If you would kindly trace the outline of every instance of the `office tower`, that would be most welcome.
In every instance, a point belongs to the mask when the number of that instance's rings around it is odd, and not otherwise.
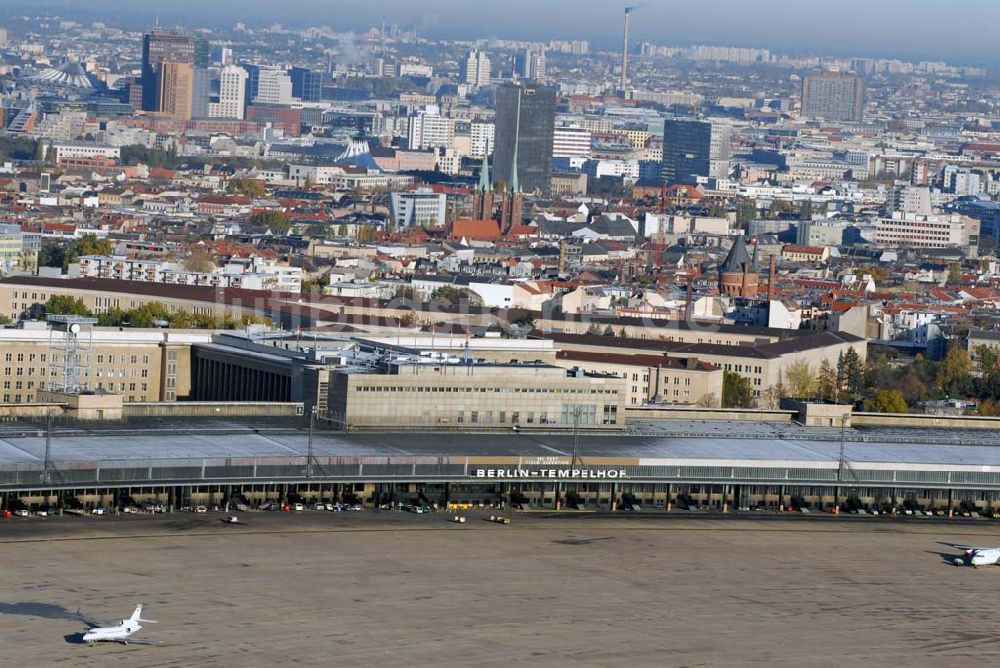
[[[726,178],[729,168],[731,130],[728,125],[701,121],[681,119],[669,119],[665,121],[663,146],[662,175],[667,184],[691,182],[698,177]]]
[[[244,68],[229,64],[220,71],[220,78],[219,101],[213,104],[209,114],[214,117],[243,119],[245,114],[246,100],[246,82],[249,75]]]
[[[545,79],[546,73],[546,58],[544,49],[538,48],[528,47],[516,56],[515,61],[515,69],[517,73],[521,78],[533,80],[541,80]]]
[[[234,58],[232,49],[227,47],[222,47],[220,54],[220,63],[223,67],[234,64]]]
[[[253,64],[242,64],[241,67],[247,72],[248,76],[246,82],[245,94],[244,97],[246,106],[251,105],[258,93],[259,87],[259,82],[261,67]]]
[[[208,67],[208,44],[204,39],[169,31],[154,29],[143,36],[142,71],[141,75],[142,91],[142,110],[156,112],[161,106],[158,96],[161,89],[160,75],[162,71],[161,65],[165,62],[188,64],[198,68]]]
[[[160,86],[158,93],[159,105],[158,112],[178,119],[191,119],[192,115],[195,71],[191,64],[185,63],[162,62],[159,78]]]
[[[468,55],[467,58],[462,65],[461,80],[470,85],[478,87],[488,85],[491,81],[491,61],[487,54],[478,50],[471,50]]]
[[[550,183],[556,93],[555,89],[535,84],[508,84],[498,87],[496,95],[496,104],[494,166],[494,181],[512,184],[514,171],[520,176],[520,185],[528,192],[538,190],[544,193],[548,191]]]
[[[209,116],[209,104],[211,96],[211,75],[207,68],[194,67],[193,72],[192,101],[191,112],[192,118],[205,118]]]
[[[829,121],[844,121],[859,122],[863,121],[864,88],[862,80],[854,75],[835,71],[808,75],[803,79],[802,90],[802,115],[808,117],[819,117]]]
[[[292,100],[292,82],[286,71],[274,69],[261,69],[258,74],[257,93],[253,99],[253,103],[280,104],[290,104]]]
[[[292,96],[300,99],[305,102],[317,102],[321,101],[322,97],[323,73],[321,72],[302,67],[294,67],[288,72],[292,83]]]

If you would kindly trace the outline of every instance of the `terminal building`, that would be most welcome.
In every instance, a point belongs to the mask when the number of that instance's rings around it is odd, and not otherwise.
[[[707,508],[724,511],[796,509],[922,513],[991,515],[1000,511],[1000,449],[988,433],[957,429],[871,427],[809,428],[788,424],[701,421],[673,421],[670,434],[637,425],[631,434],[527,432],[496,427],[492,433],[342,433],[321,420],[313,430],[303,417],[240,421],[190,418],[166,420],[138,419],[115,425],[80,423],[57,426],[46,445],[43,423],[7,422],[0,440],[0,506],[83,508],[153,501],[175,508],[198,505],[226,507],[292,500],[342,501],[377,506],[398,502],[463,508],[503,502],[522,509],[558,509],[671,511]]]

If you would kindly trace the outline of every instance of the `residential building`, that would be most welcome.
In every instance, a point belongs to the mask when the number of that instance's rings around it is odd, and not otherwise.
[[[410,150],[424,150],[434,148],[449,148],[454,145],[455,131],[455,125],[453,119],[442,116],[435,107],[410,118],[408,137],[408,145]]]
[[[574,125],[562,125],[554,127],[552,157],[557,158],[589,158],[591,153],[591,132],[585,128]]]
[[[864,86],[862,80],[856,75],[835,71],[807,75],[802,81],[802,115],[808,117],[816,117],[831,121],[840,121],[861,122],[863,118],[864,96]]]
[[[489,57],[485,52],[475,49],[470,51],[465,61],[461,65],[460,80],[474,87],[480,87],[488,85],[491,81],[491,62]]]

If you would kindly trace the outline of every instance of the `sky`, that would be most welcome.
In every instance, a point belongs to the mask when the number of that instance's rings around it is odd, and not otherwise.
[[[955,6],[946,0],[676,0],[628,0],[641,6],[633,13],[632,39],[663,44],[707,44],[759,46],[781,52],[896,57],[907,59],[932,58],[957,63],[1000,65],[1000,42],[995,35],[1000,19],[1000,0],[964,0]],[[588,39],[596,48],[613,48],[620,43],[624,3],[605,0],[280,0],[53,0],[0,0],[0,17],[46,8],[97,15],[151,25],[158,15],[163,24],[206,25],[230,25],[240,19],[250,24],[282,23],[287,26],[328,25],[338,31],[361,30],[386,20],[433,38]]]

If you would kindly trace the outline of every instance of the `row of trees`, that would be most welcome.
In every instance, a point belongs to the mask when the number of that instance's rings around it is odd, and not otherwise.
[[[93,235],[85,235],[79,239],[66,243],[53,242],[44,244],[39,251],[38,262],[39,266],[67,268],[69,264],[76,262],[81,256],[92,255],[108,255],[113,253],[114,247],[108,239],[100,239]]]
[[[234,329],[251,324],[266,324],[268,320],[252,316],[245,316],[237,321],[229,317],[221,318],[206,314],[183,311],[173,312],[160,302],[151,302],[129,310],[122,309],[115,307],[96,315],[99,326],[125,326],[143,328],[167,326],[171,328],[186,329]],[[44,315],[75,315],[89,317],[96,317],[80,299],[62,295],[56,295],[49,298],[43,307]]]
[[[824,360],[815,368],[806,361],[793,362],[785,371],[775,387],[764,390],[775,397],[754,398],[749,380],[733,372],[727,372],[724,378],[723,407],[748,407],[782,397],[820,400],[863,405],[866,410],[891,413],[905,412],[918,403],[951,397],[979,401],[979,414],[1000,416],[1000,351],[985,347],[977,348],[971,356],[960,342],[956,342],[941,361],[928,360],[919,354],[913,363],[905,365],[894,364],[892,358],[883,353],[863,364],[853,348],[841,355],[835,365]],[[979,361],[981,373],[974,373],[973,357]]]

